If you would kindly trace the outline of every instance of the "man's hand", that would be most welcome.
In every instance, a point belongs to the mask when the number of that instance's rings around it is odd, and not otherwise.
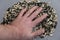
[[[34,32],[32,32],[33,27],[35,27],[37,23],[37,24],[42,21],[43,19],[47,17],[47,14],[45,14],[40,17],[38,17],[37,19],[34,20],[34,21],[32,21],[41,12],[42,9],[41,7],[35,6],[27,11],[27,8],[25,8],[19,13],[19,16],[10,25],[6,25],[6,27],[9,27],[11,30],[14,38],[15,37],[16,39],[20,39],[20,40],[29,40],[32,39],[34,36],[41,35],[42,33],[44,33],[44,29],[42,28]],[[25,15],[23,16],[23,14]],[[25,13],[25,14],[24,13]]]

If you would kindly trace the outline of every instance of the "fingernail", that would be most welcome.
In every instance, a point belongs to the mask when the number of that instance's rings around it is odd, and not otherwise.
[[[38,7],[40,6],[36,6],[34,7]]]
[[[39,11],[42,11],[42,8],[40,7],[39,6],[37,10]]]
[[[43,27],[42,29],[42,33],[46,32],[45,31]]]
[[[42,7],[39,7],[40,10],[42,10]]]
[[[47,14],[44,15],[49,16]]]
[[[44,18],[48,16],[48,14],[43,14]]]

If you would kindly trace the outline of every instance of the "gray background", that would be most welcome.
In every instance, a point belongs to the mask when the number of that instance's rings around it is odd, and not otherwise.
[[[48,2],[53,5],[52,6],[55,8],[58,16],[58,24],[54,34],[53,37],[48,37],[48,40],[60,40],[60,18],[59,17],[60,17],[60,0],[44,0],[44,1]],[[21,1],[21,0],[0,0],[0,23],[2,21],[2,18],[4,15],[3,14],[5,14],[5,11],[8,9],[8,7],[12,6],[14,3],[17,3],[18,1]],[[40,38],[37,38],[37,40],[41,40]],[[42,39],[42,40],[47,40],[46,38]],[[43,1],[43,0],[42,0]],[[50,2],[51,2],[51,3]]]

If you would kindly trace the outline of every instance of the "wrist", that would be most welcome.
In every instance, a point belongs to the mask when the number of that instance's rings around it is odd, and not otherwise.
[[[15,26],[7,25],[8,29],[10,30],[11,38],[11,39],[15,39],[16,40],[20,39],[19,35],[20,35],[16,27]]]
[[[14,39],[12,40],[19,39],[18,34],[14,27],[7,25],[0,25],[0,39],[5,39],[3,40],[8,39],[9,40],[10,39]]]

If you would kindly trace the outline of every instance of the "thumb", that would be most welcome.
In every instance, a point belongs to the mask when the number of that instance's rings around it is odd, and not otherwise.
[[[32,33],[33,38],[34,37],[42,34],[45,32],[44,28],[40,28],[40,29]]]

